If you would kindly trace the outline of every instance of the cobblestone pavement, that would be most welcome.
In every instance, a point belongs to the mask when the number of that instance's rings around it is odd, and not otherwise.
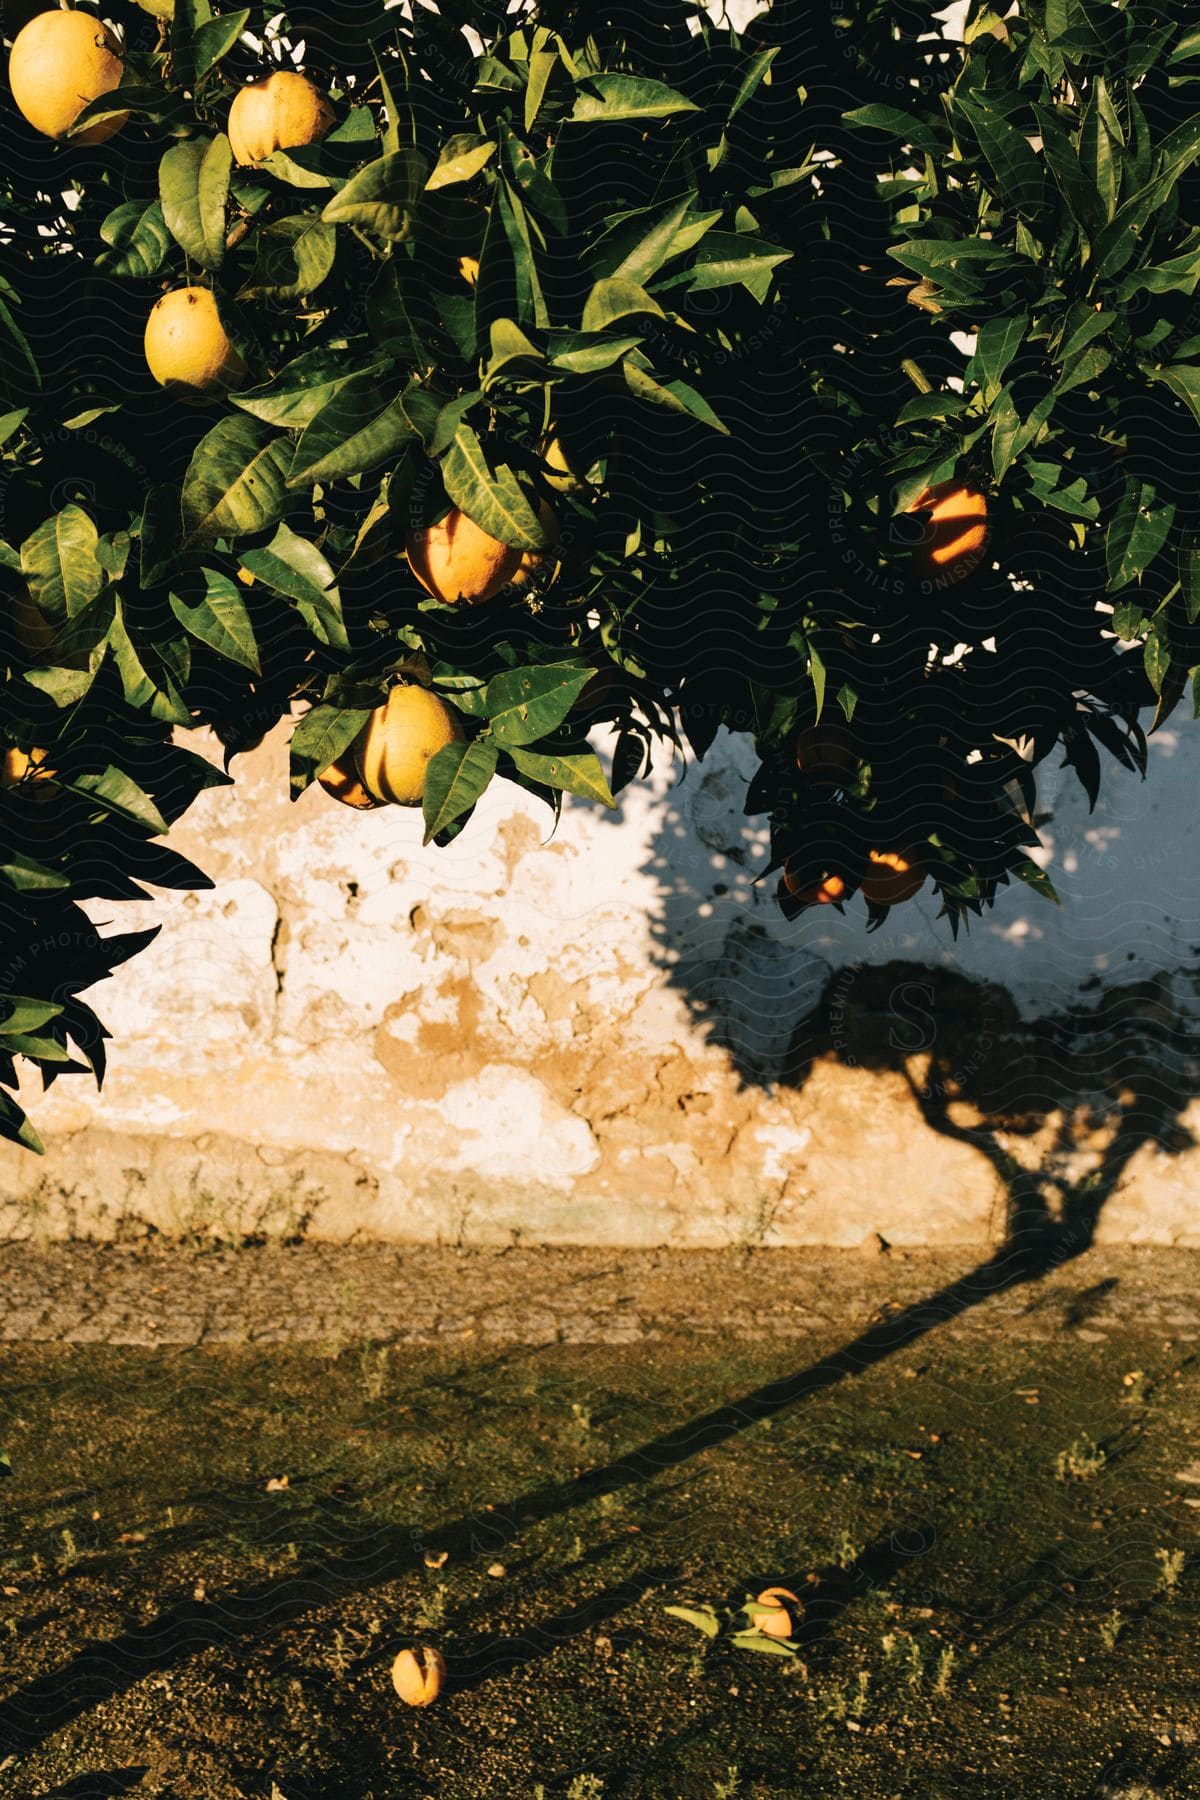
[[[998,1263],[963,1248],[942,1253],[761,1250],[654,1252],[577,1249],[460,1250],[429,1246],[305,1244],[200,1250],[162,1245],[60,1244],[42,1248],[27,1243],[0,1245],[0,1341],[127,1345],[292,1342],[455,1342],[620,1344],[674,1337],[800,1338],[874,1327],[917,1307],[924,1323],[961,1333],[1015,1332],[1037,1340],[1071,1332],[1088,1342],[1130,1325],[1185,1342],[1200,1337],[1200,1252],[1099,1247],[1034,1280],[997,1281]]]

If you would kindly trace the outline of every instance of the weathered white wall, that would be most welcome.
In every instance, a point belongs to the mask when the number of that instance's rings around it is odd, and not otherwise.
[[[102,1098],[80,1077],[28,1097],[51,1150],[45,1161],[11,1150],[0,1159],[0,1231],[110,1234],[146,1222],[164,1230],[501,1241],[856,1243],[875,1230],[894,1242],[984,1242],[1003,1228],[1005,1190],[993,1158],[923,1122],[909,1083],[963,1026],[963,987],[924,986],[927,968],[994,984],[1010,995],[1016,1057],[1022,1024],[1123,989],[1135,1010],[1150,994],[1181,1075],[1200,902],[1200,847],[1190,830],[1200,738],[1184,727],[1157,737],[1147,785],[1113,768],[1098,815],[1089,821],[1075,779],[1045,778],[1047,861],[1065,909],[1015,891],[956,945],[924,893],[868,938],[862,902],[784,922],[766,885],[751,885],[761,841],[740,810],[750,763],[746,746],[723,738],[707,762],[625,795],[616,817],[573,804],[551,838],[548,812],[507,784],[498,784],[449,850],[422,849],[420,816],[398,808],[356,815],[313,789],[294,807],[286,798],[286,729],[237,763],[237,788],[205,793],[171,839],[219,880],[215,891],[90,909],[118,929],[163,920],[160,938],[94,996],[116,1038]],[[1165,1141],[1140,1149],[1102,1220],[1105,1233],[1161,1241],[1200,1240],[1195,1159]],[[809,1067],[788,1046],[838,970],[836,1001],[854,1020]],[[1111,1136],[1121,1048],[1096,1122],[1055,1151],[1055,1168],[1078,1178]],[[1031,1135],[990,1136],[1030,1163],[1061,1135],[1056,1112]],[[871,969],[887,966],[887,981],[855,1012]],[[876,1034],[871,1055],[854,1053],[864,1027]]]

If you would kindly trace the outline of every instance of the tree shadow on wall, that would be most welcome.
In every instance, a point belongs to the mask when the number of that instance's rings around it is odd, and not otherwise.
[[[755,885],[753,875],[765,865],[765,831],[744,818],[745,770],[731,746],[672,788],[647,865],[659,888],[659,908],[650,923],[659,966],[709,1043],[721,1047],[742,1084],[773,1093],[803,1090],[818,1063],[834,1062],[871,1076],[899,1077],[923,1126],[983,1157],[999,1177],[1006,1210],[995,1236],[1035,1274],[1048,1255],[1057,1263],[1090,1246],[1102,1211],[1137,1153],[1147,1146],[1170,1156],[1196,1145],[1182,1117],[1200,1088],[1200,1029],[1181,1004],[1188,974],[1163,974],[1106,986],[1085,968],[1082,944],[1075,952],[1076,969],[1062,969],[1063,1002],[1049,1015],[1027,1021],[1006,989],[954,967],[954,943],[944,922],[930,928],[918,912],[895,908],[882,930],[893,933],[900,955],[835,965],[828,909],[814,909],[788,924],[777,911],[774,876]],[[1019,931],[1026,928],[1021,894],[1000,895]],[[886,939],[874,937],[866,954],[877,958]]]

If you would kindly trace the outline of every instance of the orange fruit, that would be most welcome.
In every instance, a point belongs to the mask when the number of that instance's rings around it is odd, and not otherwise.
[[[545,551],[522,549],[505,544],[488,534],[459,508],[453,508],[440,521],[424,529],[410,532],[404,552],[414,575],[429,594],[446,603],[480,604],[489,600],[511,585],[521,585],[544,558]],[[552,541],[557,535],[557,525],[549,506],[543,503],[540,509],[541,525]]]
[[[803,728],[798,734],[795,743],[795,761],[802,773],[813,783],[831,788],[842,786],[858,769],[854,738],[848,727],[835,721]]]
[[[13,101],[28,122],[40,133],[56,140],[64,139],[85,105],[119,87],[124,70],[117,39],[93,13],[56,10],[37,14],[18,33],[10,53],[8,72]],[[115,135],[127,121],[129,113],[120,113],[92,124],[73,141],[82,144],[100,144]]]
[[[975,568],[988,537],[988,508],[986,496],[979,490],[951,479],[926,490],[907,509],[909,513],[926,515],[924,536],[914,549],[914,566],[924,579],[960,580]]]
[[[840,901],[846,896],[847,884],[841,874],[827,873],[814,880],[808,877],[806,870],[797,858],[791,858],[784,864],[783,879],[785,888],[789,895],[806,905],[819,905],[832,904]]]
[[[414,806],[421,805],[428,762],[441,749],[465,736],[458,713],[436,693],[415,684],[393,687],[384,704],[374,710],[354,745],[354,763],[362,786],[375,802]]]
[[[0,788],[9,789],[20,786],[29,798],[42,802],[51,799],[59,791],[53,779],[56,771],[45,766],[48,753],[45,748],[34,747],[28,754],[16,747],[9,747],[0,762]]]
[[[408,1648],[399,1652],[392,1665],[392,1681],[397,1694],[406,1704],[416,1707],[428,1707],[440,1693],[446,1672],[446,1665],[443,1657],[434,1649],[423,1647],[418,1655]]]
[[[161,297],[150,312],[145,329],[144,352],[151,373],[159,385],[192,394],[221,396],[237,385],[246,373],[245,362],[223,326],[215,296],[207,288],[191,286],[172,290]]]
[[[243,87],[235,97],[229,115],[227,130],[236,163],[242,166],[258,162],[278,149],[300,148],[321,141],[332,128],[336,115],[328,100],[308,78],[294,71],[280,70],[261,81]]]
[[[345,805],[358,810],[374,809],[382,804],[363,786],[352,759],[334,762],[318,775],[319,785],[336,800]]]
[[[873,849],[868,852],[867,865],[860,884],[861,891],[867,900],[876,906],[893,906],[912,898],[924,884],[927,872],[914,849]]]
[[[794,1633],[794,1620],[803,1615],[803,1604],[794,1593],[781,1587],[771,1587],[758,1594],[755,1603],[764,1610],[750,1612],[750,1624],[765,1636],[781,1639],[791,1639]]]

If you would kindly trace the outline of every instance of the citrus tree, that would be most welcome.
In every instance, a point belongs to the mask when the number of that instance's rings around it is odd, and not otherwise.
[[[427,841],[449,842],[492,781],[519,785],[557,810],[565,793],[602,804],[646,772],[656,737],[705,755],[721,726],[752,735],[761,763],[746,801],[771,827],[768,867],[786,913],[863,898],[869,925],[925,887],[954,928],[1015,879],[1052,893],[1035,860],[1033,768],[1057,750],[1096,801],[1103,756],[1143,771],[1145,729],[1168,715],[1200,662],[1200,316],[1197,312],[1200,34],[1165,6],[1026,0],[1005,19],[976,0],[959,43],[902,0],[769,5],[742,34],[692,0],[492,0],[235,7],[222,0],[106,0],[98,11],[6,0],[9,53],[0,104],[0,675],[0,1132],[39,1147],[14,1096],[18,1060],[101,1075],[105,1032],[82,993],[147,940],[98,932],[80,904],[206,881],[166,840],[170,825],[278,721],[290,718],[292,794],[320,781],[334,803],[421,807]],[[220,736],[225,772],[187,746],[197,728]]]

